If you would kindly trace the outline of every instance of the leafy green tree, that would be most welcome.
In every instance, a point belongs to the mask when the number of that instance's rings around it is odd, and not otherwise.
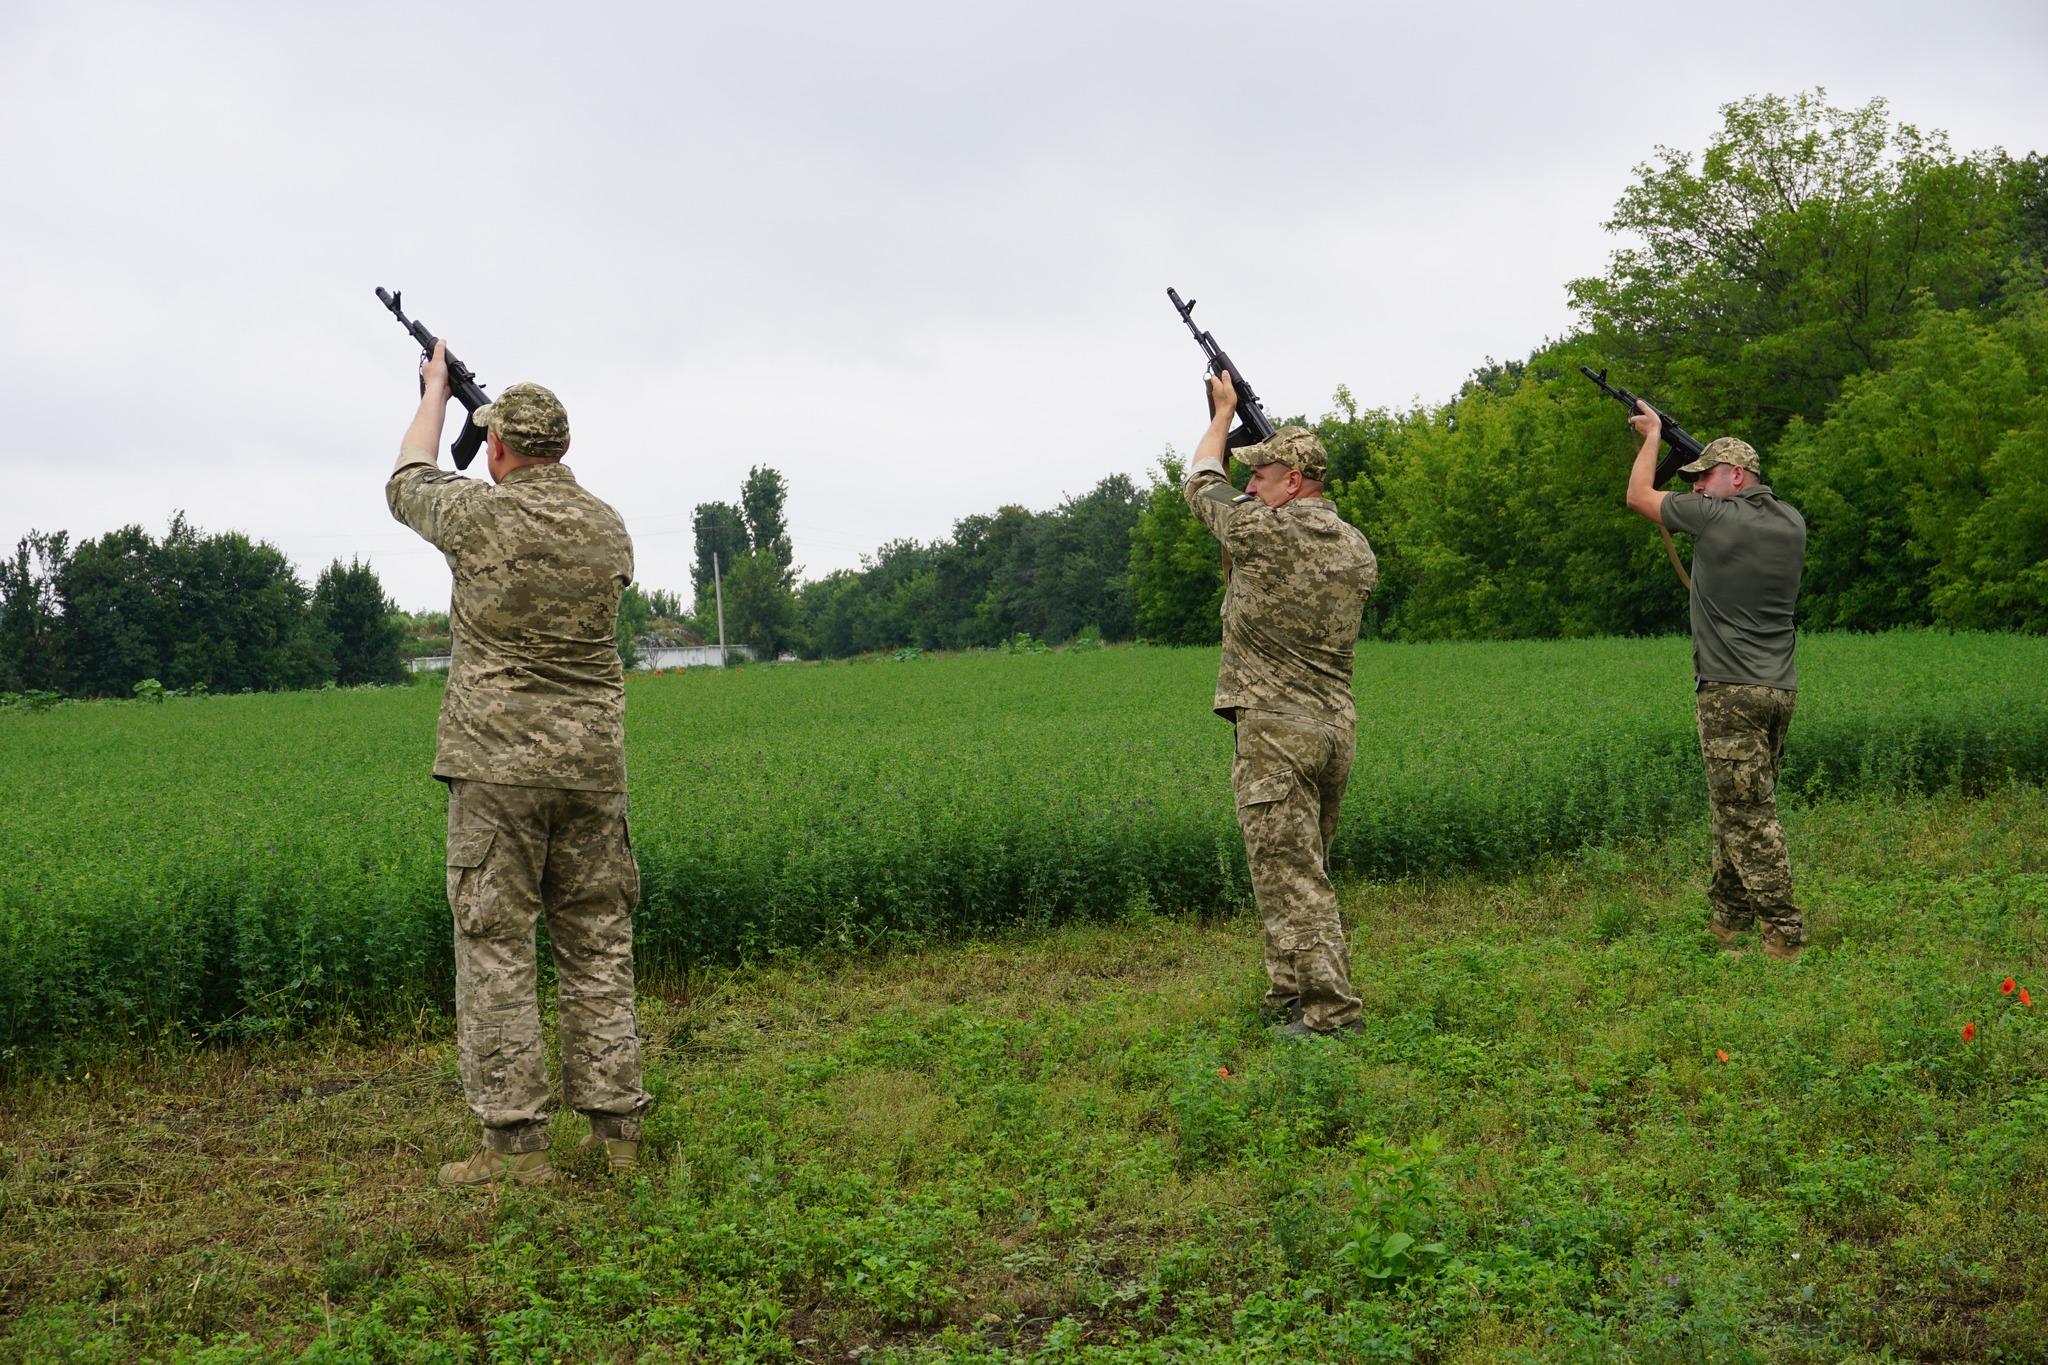
[[[1411,580],[1403,561],[1386,493],[1388,476],[1400,452],[1402,420],[1387,409],[1361,410],[1347,386],[1340,385],[1334,396],[1334,410],[1312,425],[1329,456],[1328,493],[1340,514],[1367,536],[1380,566],[1380,581],[1365,610],[1361,633],[1368,638],[1388,633]],[[1500,370],[1519,378],[1523,367],[1517,362]]]
[[[178,514],[157,551],[160,565],[156,578],[166,591],[170,642],[162,678],[173,688],[185,689],[201,683],[213,692],[301,688],[316,685],[333,676],[334,662],[315,633],[309,615],[309,594],[279,550],[234,531],[204,536]]]
[[[793,558],[793,546],[788,533],[785,510],[788,486],[778,471],[762,466],[752,467],[742,487],[740,508],[745,524],[749,547],[755,550],[771,550],[783,568],[789,568]]]
[[[1656,163],[1641,165],[1606,226],[1641,242],[1616,252],[1605,275],[1572,282],[1571,297],[1589,326],[1593,348],[1630,377],[1630,386],[1765,445],[1796,416],[1818,421],[1848,376],[1873,366],[1884,343],[1908,333],[1922,307],[1955,308],[1984,303],[1999,287],[2015,255],[2015,198],[2000,190],[2001,159],[1994,155],[1956,157],[1943,134],[1892,123],[1882,98],[1848,111],[1830,106],[1816,89],[1797,97],[1758,96],[1724,106],[1722,126],[1697,163],[1682,150],[1659,148]]]
[[[728,569],[735,559],[750,548],[746,524],[739,508],[723,501],[696,505],[693,516],[695,559],[692,571],[692,591],[701,616],[711,600],[714,587],[714,555],[718,564]]]
[[[69,533],[32,531],[19,541],[13,558],[0,563],[0,691],[59,691],[64,683],[60,647],[62,625],[56,584],[69,554]]]
[[[839,569],[818,580],[805,583],[797,594],[798,620],[803,652],[807,658],[844,658],[861,652],[859,641],[868,633],[865,620],[868,599],[860,572]]]
[[[172,628],[167,588],[160,578],[156,543],[141,527],[131,525],[79,543],[61,568],[55,585],[62,618],[59,647],[65,662],[65,691],[92,696],[126,696],[139,679],[161,675]]]
[[[636,584],[629,583],[622,593],[616,619],[615,638],[622,665],[628,671],[638,668],[643,661],[638,645],[638,638],[651,630],[655,614],[652,603]]]
[[[678,593],[670,590],[654,589],[644,592],[644,600],[653,621],[659,623],[676,623],[682,621],[687,613]]]
[[[1216,644],[1221,638],[1220,610],[1224,588],[1218,544],[1187,508],[1182,491],[1186,465],[1170,451],[1161,457],[1158,473],[1151,478],[1144,503],[1131,532],[1128,584],[1137,636],[1157,644]]]
[[[724,581],[725,608],[729,637],[735,642],[752,648],[760,659],[773,659],[795,643],[799,615],[786,571],[772,545],[738,557]]]
[[[1337,510],[1367,533],[1381,562],[1381,583],[1368,610],[1367,631],[1406,638],[1490,639],[1660,632],[1682,628],[1686,600],[1662,559],[1661,541],[1622,505],[1622,493],[1634,447],[1620,412],[1575,374],[1577,355],[1569,345],[1540,352],[1523,365],[1498,368],[1488,383],[1470,383],[1451,403],[1399,416],[1371,414],[1371,469],[1333,487]]]
[[[936,646],[942,625],[935,567],[938,550],[904,538],[884,544],[872,557],[864,557],[860,583],[867,601],[858,618],[861,628],[855,635],[856,652],[869,652],[909,644],[927,648]]]
[[[133,525],[78,544],[57,578],[57,595],[63,611],[62,639],[71,690],[91,695],[128,695],[136,681],[153,676],[180,690],[200,685],[213,692],[306,687],[332,676],[334,664],[309,620],[307,592],[280,551],[235,532],[204,536],[177,514],[161,544]]]
[[[1017,606],[1012,578],[1035,519],[1031,511],[1014,504],[998,508],[993,514],[979,514],[956,521],[951,539],[929,551],[937,585],[932,600],[943,605],[943,614],[920,639],[906,637],[894,643],[915,643],[925,648],[991,648],[1017,633]]]
[[[338,558],[319,575],[309,604],[313,628],[334,663],[334,680],[342,686],[397,683],[406,678],[402,646],[406,630],[405,619],[386,595],[373,568],[353,558],[346,566]]]
[[[1092,626],[1107,640],[1128,640],[1135,634],[1136,618],[1128,580],[1132,532],[1148,500],[1125,475],[1108,476],[1087,494],[1067,499],[1056,510],[1037,519],[1023,547],[1027,553],[1013,575],[1022,588],[1016,628],[1050,643],[1062,643]]]
[[[1810,530],[1804,597],[1808,622],[1814,626],[1869,629],[1928,624],[1958,628],[2048,631],[2048,296],[2036,294],[2003,319],[1960,311],[1929,315],[1917,334],[1893,348],[1887,368],[1857,377],[1821,424],[1796,424],[1783,443],[1776,485],[1804,511]]]

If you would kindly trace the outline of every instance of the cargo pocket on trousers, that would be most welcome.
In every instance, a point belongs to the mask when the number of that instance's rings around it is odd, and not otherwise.
[[[499,1025],[472,1024],[458,1027],[458,1067],[465,1089],[473,1098],[484,1084],[503,1071],[503,1030]]]
[[[1256,850],[1269,844],[1274,835],[1271,817],[1291,793],[1294,780],[1291,774],[1275,773],[1243,782],[1236,793],[1238,822],[1250,849]]]
[[[1242,811],[1249,807],[1268,805],[1285,799],[1292,789],[1294,779],[1291,774],[1277,773],[1246,781],[1236,795],[1237,808]]]
[[[495,830],[450,832],[447,843],[447,873],[448,895],[458,932],[475,937],[484,931],[481,897],[482,868],[495,839]]]
[[[1773,799],[1776,785],[1771,773],[1767,746],[1761,736],[1739,735],[1706,739],[1702,746],[1710,794],[1718,802],[1749,804]]]
[[[638,908],[641,890],[641,880],[636,856],[633,850],[629,819],[621,817],[621,843],[620,852],[624,862],[621,871],[621,881],[625,891],[627,909],[629,913]]]

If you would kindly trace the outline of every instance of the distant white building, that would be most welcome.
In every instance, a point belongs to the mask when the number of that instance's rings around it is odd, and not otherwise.
[[[643,642],[639,645],[640,667],[649,670],[711,666],[720,666],[720,649],[716,644],[654,645]],[[754,661],[757,657],[751,648],[740,645],[730,645],[725,652],[728,658],[734,660]]]
[[[720,665],[720,653],[718,645],[705,643],[685,644],[657,643],[644,639],[638,642],[639,670],[663,670]],[[411,673],[449,672],[452,660],[451,655],[427,655],[406,661]],[[729,660],[752,662],[758,658],[753,648],[741,645],[730,645],[725,652]]]

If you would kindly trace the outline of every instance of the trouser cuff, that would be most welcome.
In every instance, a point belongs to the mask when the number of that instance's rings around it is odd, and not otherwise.
[[[516,1155],[547,1150],[549,1143],[546,1126],[538,1124],[528,1124],[515,1127],[492,1128],[486,1127],[483,1134],[483,1144],[486,1149],[499,1155]]]
[[[592,1114],[588,1116],[593,1135],[603,1140],[614,1141],[638,1141],[642,1140],[643,1119],[637,1115],[626,1117],[604,1114]]]

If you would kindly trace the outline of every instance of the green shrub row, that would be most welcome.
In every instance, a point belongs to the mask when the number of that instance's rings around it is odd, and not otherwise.
[[[1251,899],[1228,784],[1231,728],[1209,712],[1215,651],[1133,648],[1079,653],[960,656],[906,667],[841,665],[690,672],[630,682],[628,720],[634,841],[644,880],[636,937],[644,972],[826,946],[849,948],[1149,908],[1201,912]],[[173,699],[162,706],[110,703],[0,713],[0,1069],[63,1064],[84,1050],[169,1029],[250,1035],[347,1013],[370,1022],[448,999],[452,970],[443,873],[444,795],[430,776],[437,687],[379,691]],[[1704,790],[1691,723],[1688,645],[1669,640],[1361,647],[1358,666],[1359,754],[1333,859],[1338,869],[1378,877],[1517,867],[1554,852],[1681,830],[1705,843]],[[1904,634],[1809,638],[1783,783],[1793,802],[1869,792],[1983,788],[2048,777],[2048,641],[2020,637]]]

